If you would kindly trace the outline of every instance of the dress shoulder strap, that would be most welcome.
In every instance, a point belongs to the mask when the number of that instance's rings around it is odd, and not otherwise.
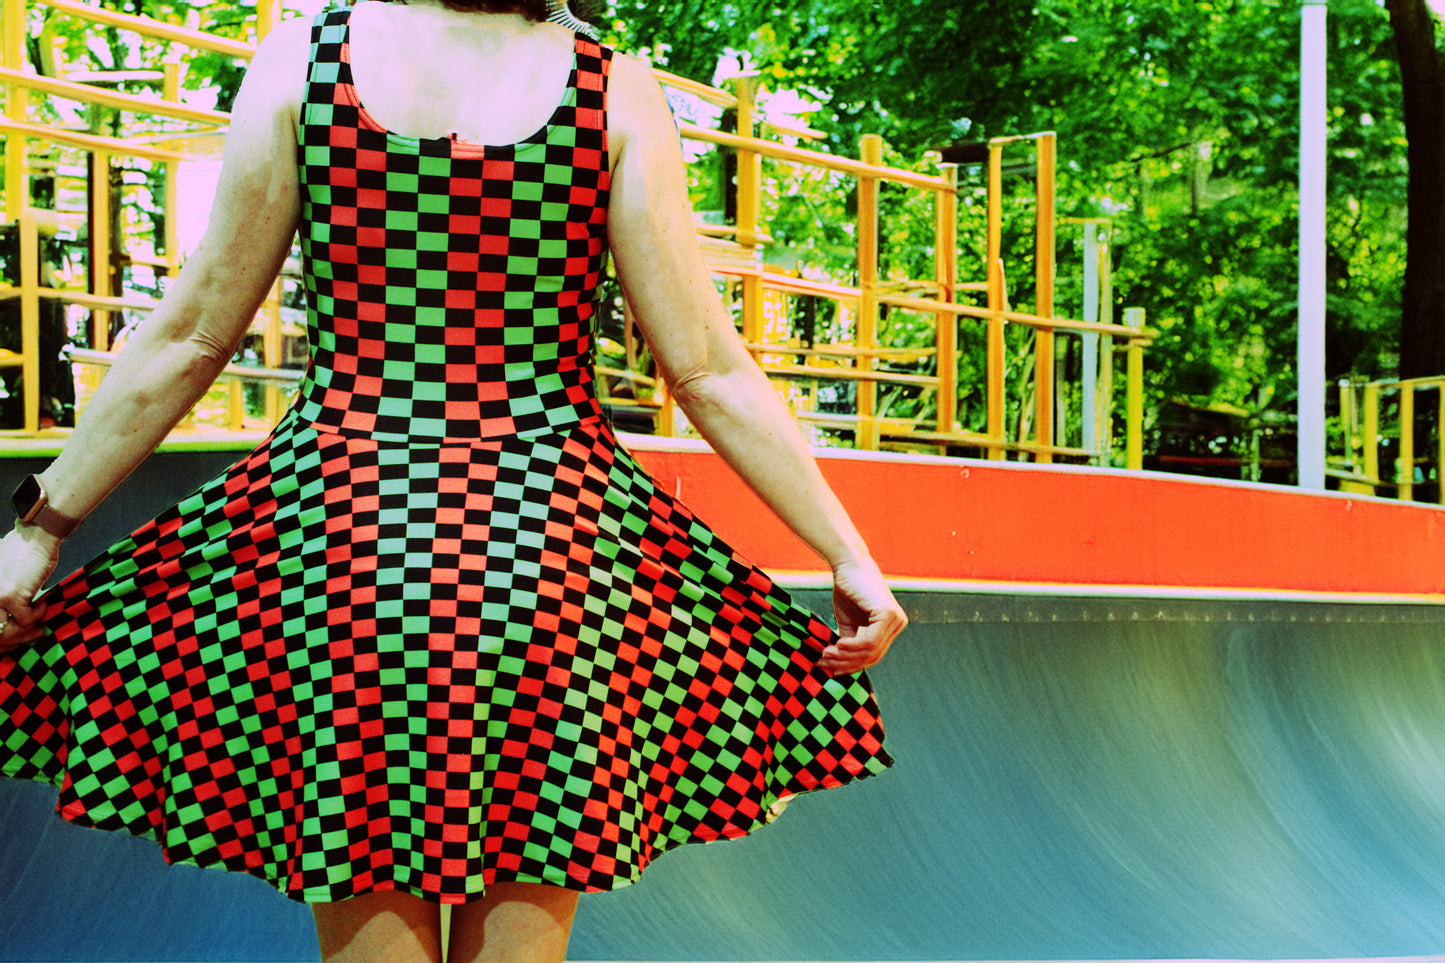
[[[609,47],[601,44],[589,36],[577,31],[575,46],[575,65],[571,82],[575,95],[573,106],[576,112],[572,122],[576,127],[606,131],[607,85],[614,51]]]
[[[328,126],[348,123],[348,118],[335,116],[335,111],[349,105],[349,99],[338,96],[338,89],[353,84],[349,63],[343,56],[343,45],[349,41],[349,21],[352,7],[347,6],[323,11],[312,20],[310,55],[308,66],[306,92],[302,114],[302,125],[312,123]],[[318,108],[323,108],[326,116],[322,116]],[[357,118],[351,117],[350,122],[354,124]]]

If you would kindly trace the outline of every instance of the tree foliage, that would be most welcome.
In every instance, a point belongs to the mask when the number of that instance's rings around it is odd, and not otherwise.
[[[747,56],[748,65],[773,85],[807,90],[826,100],[827,110],[815,121],[835,139],[834,151],[854,153],[859,133],[881,133],[895,148],[909,155],[965,133],[1004,134],[1027,98],[1020,76],[1036,24],[1032,4],[1023,0],[980,0],[966,5],[928,0],[698,0],[662,2],[651,0],[613,0],[611,6],[617,41],[671,71],[705,82],[712,81],[719,57],[729,50]]]
[[[689,75],[707,80],[719,54],[741,51],[766,84],[804,86],[822,106],[810,122],[834,136],[830,149],[852,154],[858,131],[883,132],[903,164],[923,166],[923,150],[942,141],[1044,130],[1059,132],[1059,213],[1112,219],[1115,306],[1141,305],[1160,334],[1147,363],[1155,412],[1168,400],[1238,413],[1257,429],[1273,430],[1292,418],[1295,400],[1299,12],[1296,3],[1279,0],[999,0],[979,5],[848,2],[841,0],[705,0],[682,10],[636,0],[614,0],[619,39]],[[1406,145],[1399,65],[1386,10],[1374,0],[1332,0],[1329,10],[1328,376],[1386,377],[1398,371],[1401,283],[1405,265]],[[1060,297],[1068,293],[1077,269],[1077,238],[1060,231]],[[1015,302],[1032,296],[1018,271],[1011,279]]]
[[[1066,192],[1081,213],[1113,212],[1120,225],[1115,287],[1126,302],[1145,306],[1162,333],[1151,354],[1150,371],[1159,397],[1245,410],[1266,422],[1282,423],[1294,407],[1295,359],[1299,19],[1294,4],[1240,0],[1216,2],[1084,3],[1054,0],[1045,9],[1052,23],[1033,72],[1033,124],[1055,126],[1068,153]],[[1385,376],[1396,367],[1405,172],[1399,80],[1384,12],[1370,0],[1335,0],[1330,9],[1329,51],[1328,376]]]
[[[925,152],[942,144],[1047,129],[1059,132],[1059,213],[1111,219],[1115,306],[1141,305],[1160,334],[1147,363],[1155,411],[1168,400],[1241,412],[1256,426],[1282,425],[1293,412],[1299,13],[1293,0],[986,0],[970,4],[901,0],[599,0],[605,38],[665,69],[703,81],[741,69],[757,74],[766,94],[792,90],[817,106],[804,120],[827,135],[821,149],[854,156],[862,132],[883,134],[891,165],[933,170]],[[1419,20],[1418,0],[1330,0],[1329,13],[1328,375],[1336,377],[1421,373],[1416,348],[1399,357],[1408,231],[1420,229],[1421,215],[1407,217],[1409,160],[1423,139],[1412,126],[1401,82],[1402,30],[1386,9],[1415,11],[1411,36],[1442,62],[1445,37],[1438,15]],[[856,247],[849,180],[769,164],[764,198],[767,229],[778,241],[772,256],[798,268],[845,279]],[[161,44],[31,7],[31,58],[43,72],[56,58],[101,71],[153,66],[171,51]],[[916,193],[884,189],[881,199],[885,280],[931,275],[931,211]],[[244,37],[252,7],[171,0],[100,0],[103,6]],[[1031,302],[1028,183],[1019,178],[1008,185],[1014,216],[1005,228],[1013,303]],[[184,85],[228,107],[244,65],[216,53],[189,53]],[[964,275],[982,278],[981,173],[961,170],[960,217]],[[725,158],[713,153],[692,167],[694,200],[725,219],[730,172]],[[1079,236],[1060,231],[1059,311],[1077,314]],[[931,320],[900,314],[885,319],[884,335],[904,345],[921,341]],[[138,118],[97,110],[87,118],[99,133],[130,129]],[[982,359],[964,326],[961,383],[977,378]],[[927,414],[927,394],[900,391],[892,401],[904,413]],[[803,303],[797,310],[810,323],[846,327],[850,321]],[[1418,164],[1412,190],[1444,189],[1445,179]],[[1027,365],[1027,344],[1010,345],[1013,369]],[[1423,317],[1421,331],[1445,329],[1439,318]],[[144,208],[156,200],[144,191],[128,195]],[[148,92],[146,83],[125,81],[120,90]]]
[[[1408,133],[1408,162],[1410,170],[1407,239],[1409,253],[1404,275],[1401,326],[1401,367],[1403,376],[1429,376],[1445,372],[1445,180],[1440,175],[1445,168],[1445,24],[1430,12],[1425,0],[1387,0],[1403,81],[1404,122]]]

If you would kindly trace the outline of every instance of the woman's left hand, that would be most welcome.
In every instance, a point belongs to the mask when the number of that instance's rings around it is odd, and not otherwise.
[[[819,666],[831,675],[851,674],[873,666],[881,660],[899,633],[906,627],[908,620],[877,567],[870,559],[865,558],[840,565],[834,569],[834,607],[840,641],[825,648]]]
[[[44,634],[44,628],[40,623],[42,611],[31,603],[58,564],[60,542],[37,528],[25,533],[14,528],[0,540],[0,627],[0,654],[19,646],[33,642]]]

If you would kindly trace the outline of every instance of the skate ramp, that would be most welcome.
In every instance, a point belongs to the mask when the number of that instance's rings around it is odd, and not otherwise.
[[[897,767],[877,780],[795,801],[786,816],[747,841],[670,854],[650,870],[646,885],[585,901],[573,948],[576,959],[879,960],[1372,957],[1445,954],[1445,646],[1438,609],[1334,605],[913,595],[914,627],[874,675]]]
[[[1268,601],[1188,601],[905,593],[915,624],[874,676],[897,765],[881,778],[795,800],[781,819],[745,840],[686,848],[659,859],[639,886],[583,899],[570,956],[579,960],[888,960],[1400,957],[1445,954],[1445,612],[1434,606],[1331,605]],[[54,798],[42,787],[0,780],[0,901],[0,960],[314,959],[308,912],[248,878],[161,864],[153,845],[64,825],[48,814]]]

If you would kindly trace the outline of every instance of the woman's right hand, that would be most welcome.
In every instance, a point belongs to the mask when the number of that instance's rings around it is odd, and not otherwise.
[[[40,623],[42,612],[31,604],[58,563],[60,542],[37,527],[29,527],[23,532],[17,527],[0,539],[0,621],[4,622],[0,634],[0,653],[31,643],[44,635],[45,629]]]
[[[834,610],[838,626],[839,642],[826,647],[818,665],[831,675],[850,674],[869,668],[881,660],[896,637],[906,627],[908,620],[876,565],[870,558],[848,561],[834,568]]]

